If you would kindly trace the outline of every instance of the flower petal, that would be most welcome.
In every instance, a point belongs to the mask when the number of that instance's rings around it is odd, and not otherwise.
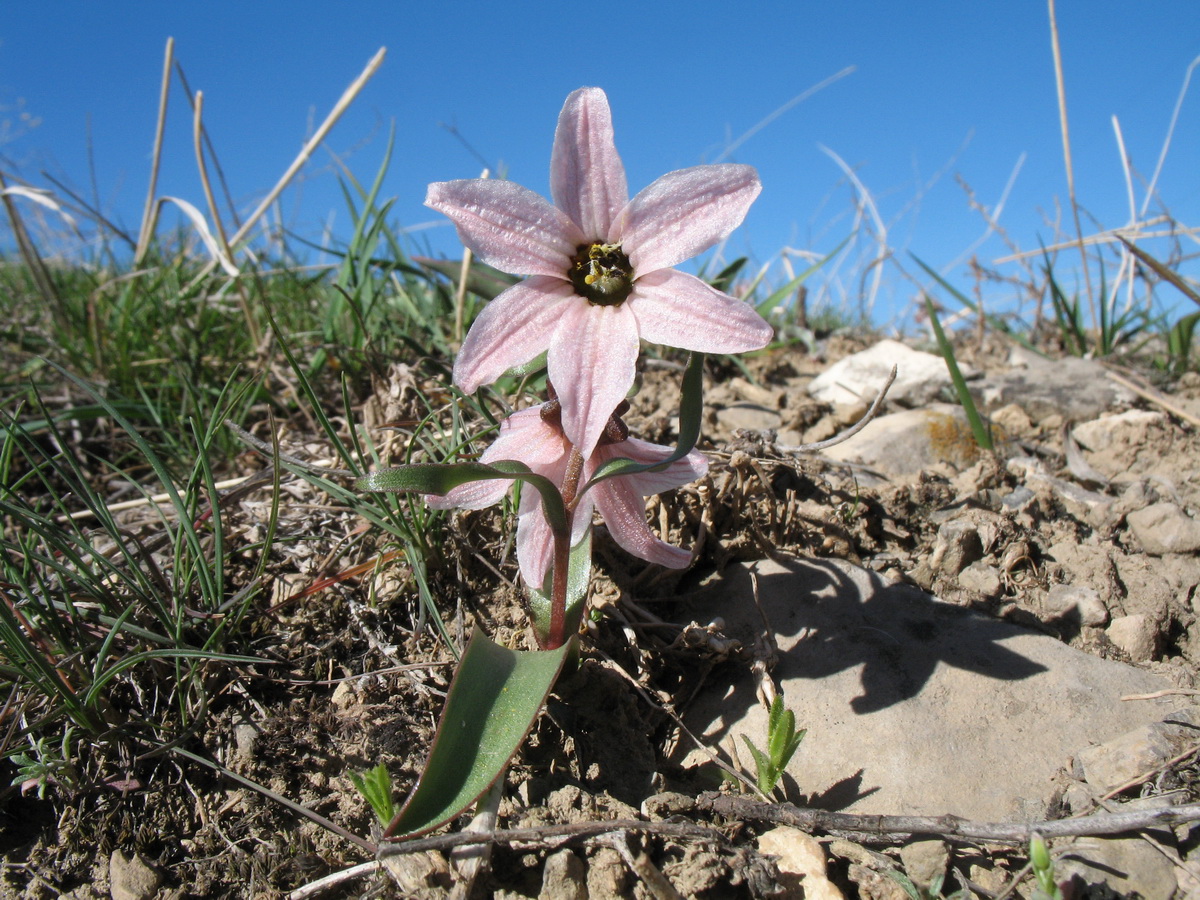
[[[473,179],[429,184],[425,205],[444,213],[455,223],[460,239],[484,262],[509,273],[527,275],[549,275],[565,279],[571,257],[584,239],[577,226],[562,212],[536,193],[513,182],[499,180]]]
[[[552,199],[579,227],[588,241],[606,239],[613,222],[629,200],[624,167],[615,148],[610,108],[604,91],[598,88],[580,88],[567,98],[558,120],[551,160],[550,178]]]
[[[561,305],[572,299],[578,300],[570,283],[559,278],[536,275],[507,289],[486,305],[469,330],[454,365],[454,382],[467,394],[473,393],[479,386],[493,382],[509,369],[527,362],[548,348],[561,316]]]
[[[705,353],[735,353],[760,349],[769,343],[774,334],[772,326],[748,304],[716,290],[694,276],[672,269],[663,269],[639,278],[634,284],[634,291],[626,302],[636,317],[640,336],[648,342]]]
[[[615,480],[627,481],[633,489],[644,497],[675,489],[703,477],[708,468],[708,460],[700,451],[692,450],[682,458],[671,463],[663,471],[651,471],[623,476],[617,476]],[[660,445],[634,438],[630,438],[623,442],[598,448],[591,458],[587,472],[589,478],[604,460],[615,458],[627,458],[643,464],[651,464],[664,460],[675,452],[674,448]]]
[[[499,502],[512,486],[513,482],[508,479],[495,479],[497,480],[476,481],[460,485],[444,495],[426,495],[425,499],[429,507],[435,509],[482,509]]]
[[[492,464],[500,460],[518,460],[533,470],[551,477],[562,478],[562,471],[545,471],[556,466],[565,470],[564,460],[566,452],[563,437],[558,428],[547,423],[541,417],[541,406],[534,406],[512,414],[501,425],[499,436],[481,455],[480,461],[486,464]]]
[[[563,304],[563,315],[548,352],[549,378],[557,392],[561,404],[563,431],[584,457],[590,456],[613,411],[625,397],[634,381],[639,347],[637,324],[626,303],[619,306],[595,306],[580,299],[577,304]]]
[[[528,585],[540,590],[543,586],[546,574],[552,567],[554,544],[551,530],[540,505],[521,515],[518,519],[516,546],[518,564],[522,577]]]
[[[566,451],[561,432],[542,421],[539,406],[519,411],[508,417],[501,425],[499,434],[480,457],[480,462],[487,464],[510,459],[518,460],[536,471],[539,467],[560,465]],[[426,495],[428,506],[437,509],[465,508],[470,509],[481,509],[499,502],[515,483],[510,478],[467,482],[444,495]]]
[[[615,541],[628,552],[643,559],[671,568],[684,568],[692,561],[690,553],[656,538],[649,529],[646,522],[644,498],[631,486],[626,478],[616,477],[599,484],[590,493],[595,494],[594,502]]]
[[[722,164],[698,166],[669,173],[659,178],[634,197],[621,213],[610,236],[610,242],[621,244],[636,272],[641,274],[673,266],[707,249],[727,237],[743,220],[750,205],[762,188],[755,169],[747,165]]]

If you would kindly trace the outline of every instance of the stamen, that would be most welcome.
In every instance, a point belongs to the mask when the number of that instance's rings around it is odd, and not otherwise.
[[[594,242],[589,245],[579,245],[568,275],[578,294],[594,305],[613,306],[623,303],[632,291],[633,271],[628,258],[619,245]]]

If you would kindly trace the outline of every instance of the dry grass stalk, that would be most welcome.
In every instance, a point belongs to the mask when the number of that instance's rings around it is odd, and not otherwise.
[[[160,88],[159,107],[152,158],[151,172],[144,210],[134,257],[133,268],[140,268],[146,254],[154,231],[158,213],[158,205],[156,201],[157,181],[160,165],[169,94],[170,76],[173,58],[174,38],[169,36],[166,45],[162,78]]]

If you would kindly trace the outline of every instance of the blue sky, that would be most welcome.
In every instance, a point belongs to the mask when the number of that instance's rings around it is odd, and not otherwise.
[[[961,255],[986,232],[962,185],[990,209],[1006,197],[1000,223],[1024,250],[1052,240],[1055,214],[1070,228],[1046,4],[1039,2],[645,3],[240,3],[10,2],[0,25],[0,165],[44,187],[44,169],[99,203],[117,222],[136,232],[147,183],[164,43],[170,35],[192,88],[204,90],[206,123],[238,207],[245,213],[273,185],[318,122],[381,45],[388,59],[327,141],[360,180],[369,181],[379,166],[392,122],[396,129],[395,155],[384,187],[399,226],[419,226],[439,219],[421,205],[427,182],[477,176],[482,166],[453,131],[508,177],[545,194],[555,118],[567,93],[584,84],[605,87],[613,107],[617,142],[635,191],[668,170],[724,158],[757,166],[765,188],[743,227],[723,250],[726,258],[747,254],[780,278],[782,249],[827,253],[853,230],[856,193],[831,153],[848,165],[875,202],[896,262],[885,264],[873,314],[881,322],[902,320],[914,295],[908,253],[916,253],[968,292],[972,285]],[[1125,225],[1131,215],[1111,118],[1118,116],[1132,163],[1144,182],[1154,170],[1188,66],[1200,53],[1200,18],[1194,0],[1158,0],[1140,5],[1096,0],[1058,3],[1078,200],[1102,227]],[[1186,224],[1200,224],[1200,98],[1200,84],[1185,98],[1157,189],[1172,213]],[[328,223],[343,236],[350,226],[328,153],[321,151],[281,204],[284,221],[300,235],[316,238]],[[159,192],[203,205],[191,145],[189,113],[177,85],[173,89]],[[879,242],[862,229],[827,288],[832,300],[860,304]],[[449,224],[414,231],[414,239],[437,254],[460,252]],[[774,118],[728,153],[729,147],[801,93],[851,67],[853,71]],[[974,251],[985,265],[1008,251],[995,234]],[[991,288],[999,303],[1012,289]],[[1139,207],[1145,185],[1134,184]]]

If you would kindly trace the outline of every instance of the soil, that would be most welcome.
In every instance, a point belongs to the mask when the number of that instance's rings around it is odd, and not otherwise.
[[[780,557],[838,557],[920,586],[943,599],[1038,628],[1087,651],[1168,672],[1180,687],[1199,688],[1200,630],[1193,605],[1200,572],[1196,554],[1147,555],[1125,524],[1126,513],[1163,499],[1193,512],[1200,504],[1200,434],[1170,413],[1148,418],[1106,448],[1084,453],[1090,475],[1069,463],[1062,419],[995,411],[1008,439],[994,454],[983,453],[959,430],[942,435],[944,461],[910,477],[864,486],[852,466],[785,448],[834,434],[861,412],[832,408],[808,398],[804,385],[833,361],[866,345],[858,339],[836,338],[817,357],[795,347],[746,359],[747,370],[710,360],[704,442],[712,464],[705,480],[649,501],[649,520],[666,540],[696,549],[696,562],[685,572],[668,571],[628,557],[597,527],[592,597],[581,665],[561,681],[509,773],[497,825],[508,828],[674,815],[722,830],[725,842],[628,832],[626,850],[639,875],[610,838],[496,847],[476,886],[477,896],[537,897],[554,855],[592,896],[651,897],[655,869],[684,897],[783,897],[784,874],[755,842],[771,825],[719,820],[693,806],[701,786],[666,761],[683,736],[673,717],[716,670],[752,661],[713,629],[674,619],[675,599],[716,578],[730,561]],[[430,627],[403,557],[361,519],[303,480],[288,475],[279,534],[306,538],[277,544],[268,563],[273,589],[258,606],[250,629],[263,665],[214,667],[207,714],[176,743],[194,758],[128,741],[88,747],[74,788],[52,785],[44,798],[12,789],[0,809],[1,891],[13,897],[279,897],[372,858],[362,847],[283,804],[284,797],[368,841],[379,834],[373,816],[348,777],[383,762],[401,793],[419,774],[453,670],[449,653]],[[454,514],[428,571],[450,637],[461,642],[476,622],[503,644],[531,648],[511,544],[513,522],[487,510]],[[1155,628],[1151,657],[1137,660],[1100,630],[1056,620],[1045,605],[1047,589],[1059,583],[1094,587],[1112,616],[1146,614]],[[898,847],[841,840],[826,844],[832,880],[846,897],[906,897],[885,870],[913,865]],[[404,876],[373,869],[330,888],[323,896],[444,896],[454,880],[442,853],[415,856]],[[652,441],[673,441],[680,369],[673,362],[649,362],[627,421],[633,433]],[[960,845],[945,887],[995,896],[1016,878],[1026,859],[1008,848]],[[996,583],[961,578],[961,570],[932,564],[946,509],[968,501],[982,541],[973,571],[994,570]],[[364,399],[364,420],[373,425],[421,415],[413,389],[425,376],[399,366]],[[1017,457],[1037,457],[1053,477],[1111,500],[1103,514],[1042,482],[1017,514],[1000,514],[993,500],[1025,485]],[[231,539],[246,548],[261,539],[271,500],[267,488],[243,497],[226,512]],[[302,416],[279,426],[281,451],[306,460],[330,460],[330,449]],[[1196,800],[1196,760],[1187,756],[1151,785],[1132,787],[1126,797],[1177,787]],[[1007,346],[963,347],[960,359],[988,374],[1007,368]],[[1174,404],[1200,412],[1200,378],[1193,374],[1158,387]],[[128,870],[114,861],[117,851],[144,864],[159,885],[146,893],[122,893]],[[779,430],[740,426],[729,410],[749,405],[777,413]],[[155,517],[130,512],[122,523],[131,533],[154,534]],[[263,467],[263,458],[248,452],[238,461],[247,474]],[[198,756],[246,780],[239,783],[195,761]],[[255,554],[247,548],[241,574],[251,572]],[[253,432],[269,440],[266,416]],[[1141,399],[1133,408],[1162,411]]]

